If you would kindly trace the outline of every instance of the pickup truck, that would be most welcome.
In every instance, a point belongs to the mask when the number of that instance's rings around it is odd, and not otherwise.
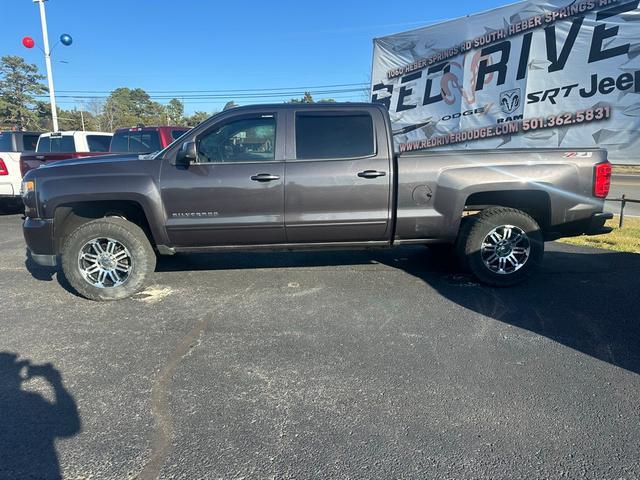
[[[48,162],[72,159],[91,156],[104,155],[109,154],[109,150],[112,134],[103,132],[71,131],[64,131],[60,132],[50,132],[42,134],[39,139],[36,147],[35,152],[31,152],[23,153],[20,158],[20,168],[23,175],[30,170],[38,167]]]
[[[5,131],[0,133],[0,208],[17,206],[21,202],[20,189],[22,177],[19,163],[21,152],[26,151],[34,151],[40,132],[15,131]]]
[[[136,126],[138,127],[124,128],[116,130],[111,140],[109,151],[113,153],[130,153],[147,154],[162,150],[189,130],[189,127],[169,126]]]
[[[239,107],[213,116],[158,153],[141,157],[110,157],[63,162],[28,172],[22,185],[25,206],[24,236],[33,261],[53,267],[60,261],[64,275],[77,293],[92,300],[112,300],[127,297],[141,289],[156,266],[156,254],[167,255],[182,252],[390,247],[411,244],[448,244],[483,283],[496,286],[514,285],[524,280],[542,261],[545,241],[571,235],[606,233],[605,221],[613,216],[602,209],[610,184],[611,167],[603,149],[585,149],[578,152],[559,149],[394,153],[390,120],[384,105],[351,103],[347,104],[286,104]]]

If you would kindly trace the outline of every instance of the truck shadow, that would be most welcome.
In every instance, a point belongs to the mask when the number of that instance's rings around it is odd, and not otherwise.
[[[424,247],[407,247],[394,250],[274,253],[226,253],[185,255],[163,258],[158,265],[158,271],[213,270],[331,266],[380,264],[399,269],[423,281],[445,298],[471,311],[507,324],[539,334],[568,347],[636,373],[640,373],[640,255],[578,248],[561,244],[548,244],[542,270],[522,285],[503,289],[482,286],[471,276],[455,268],[448,257]]]
[[[542,270],[523,284],[515,287],[500,289],[478,285],[473,278],[462,275],[435,275],[414,262],[408,272],[422,279],[449,300],[472,311],[504,323],[536,333],[575,350],[636,373],[640,373],[640,277],[640,255],[628,253],[578,249],[563,245],[555,245],[546,252]]]
[[[0,216],[16,215],[24,212],[24,207],[22,203],[16,202],[10,202],[4,201],[0,198]]]
[[[28,249],[25,251],[25,267],[34,279],[47,282],[56,280],[60,286],[68,292],[77,295],[75,291],[71,286],[65,277],[60,266],[52,267],[43,266],[36,263],[33,259]]]

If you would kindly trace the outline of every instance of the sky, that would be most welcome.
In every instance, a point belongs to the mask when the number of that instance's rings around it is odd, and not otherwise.
[[[51,46],[65,32],[74,38],[70,47],[56,46],[52,54],[56,97],[61,108],[72,108],[92,96],[103,97],[117,87],[144,88],[156,100],[165,104],[172,95],[184,101],[187,114],[199,110],[209,112],[220,111],[227,101],[234,100],[239,104],[286,100],[293,95],[282,96],[274,89],[285,89],[289,92],[317,91],[316,97],[329,97],[344,101],[366,101],[371,67],[373,38],[403,31],[493,8],[513,2],[509,0],[404,1],[350,0],[299,1],[279,0],[262,1],[174,0],[48,0],[46,6]],[[43,46],[38,5],[31,0],[2,0],[3,21],[0,30],[0,55],[19,55],[45,72],[43,54],[38,48],[26,49],[21,42],[24,36],[33,36],[37,46]],[[274,96],[249,97],[266,93]],[[192,98],[206,94],[210,98]]]

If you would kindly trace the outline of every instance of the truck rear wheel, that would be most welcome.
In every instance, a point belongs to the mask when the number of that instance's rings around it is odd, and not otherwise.
[[[517,209],[502,207],[487,208],[478,215],[471,218],[461,230],[458,242],[458,251],[464,258],[465,263],[474,275],[483,283],[494,286],[503,287],[515,285],[525,280],[541,263],[544,251],[544,240],[538,224],[532,217]]]
[[[138,226],[122,218],[108,217],[91,221],[80,226],[66,238],[62,247],[62,267],[65,277],[73,288],[83,297],[98,301],[117,300],[131,296],[143,287],[147,278],[155,269],[156,257],[152,247],[143,230]]]

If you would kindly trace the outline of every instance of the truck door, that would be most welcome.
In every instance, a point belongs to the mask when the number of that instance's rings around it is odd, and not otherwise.
[[[288,145],[292,145],[292,152],[287,152],[285,198],[285,222],[288,241],[320,243],[329,242],[357,242],[390,240],[391,155],[386,140],[387,136],[382,115],[378,110],[332,109],[324,107],[316,110],[307,108],[289,112]]]
[[[167,233],[173,246],[181,247],[285,243],[284,218],[284,127],[284,121],[275,113],[241,114],[223,119],[196,137],[197,161],[186,167],[164,162],[160,178],[163,201],[167,218]]]

